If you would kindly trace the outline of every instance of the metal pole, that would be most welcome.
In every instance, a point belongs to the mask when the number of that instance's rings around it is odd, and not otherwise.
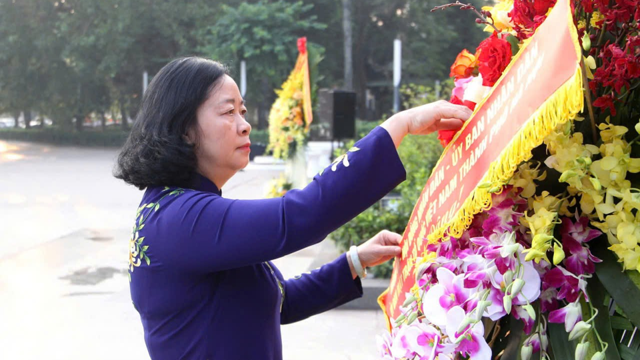
[[[143,73],[143,94],[147,92],[146,91],[148,86],[148,73],[149,72],[145,71]]]
[[[244,99],[244,97],[246,93],[246,61],[242,60],[240,64],[240,87],[241,95]]]
[[[401,51],[402,44],[400,39],[394,39],[394,66],[393,71],[394,99],[393,110],[396,114],[400,109],[400,100],[399,87],[401,80],[401,61],[402,49]]]

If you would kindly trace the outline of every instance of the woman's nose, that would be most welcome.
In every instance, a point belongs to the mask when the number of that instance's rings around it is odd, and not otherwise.
[[[251,131],[252,128],[250,123],[247,122],[245,118],[241,117],[240,122],[239,129],[241,134],[244,135],[249,135]]]

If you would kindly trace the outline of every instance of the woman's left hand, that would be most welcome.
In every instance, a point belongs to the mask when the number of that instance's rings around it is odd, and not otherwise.
[[[383,230],[372,238],[357,247],[358,256],[363,267],[372,267],[383,263],[401,254],[401,249],[400,244],[402,237],[400,234],[394,233],[387,230]],[[357,277],[357,274],[349,256],[347,258],[353,278]]]

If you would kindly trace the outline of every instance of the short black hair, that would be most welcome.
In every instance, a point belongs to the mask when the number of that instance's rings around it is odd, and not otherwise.
[[[196,176],[197,166],[196,148],[198,144],[187,143],[184,135],[190,130],[198,134],[196,111],[207,99],[212,91],[228,73],[227,67],[217,62],[199,57],[186,57],[174,60],[165,66],[155,75],[143,97],[141,107],[126,141],[119,154],[114,172],[114,176],[142,190],[149,187],[166,186],[191,187]]]

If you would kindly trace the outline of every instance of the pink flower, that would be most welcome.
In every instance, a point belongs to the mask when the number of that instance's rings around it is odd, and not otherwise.
[[[385,331],[382,336],[376,336],[376,342],[377,348],[379,352],[380,357],[384,360],[393,360],[391,353],[391,346],[392,342],[391,335]]]
[[[591,274],[595,272],[595,263],[599,263],[603,261],[592,255],[589,249],[573,239],[569,237],[563,238],[562,242],[564,250],[569,252],[571,255],[564,260],[564,264],[569,271],[577,275],[587,274]]]
[[[563,218],[561,231],[563,248],[570,254],[564,261],[567,270],[577,275],[586,274],[591,274],[595,272],[595,263],[602,262],[597,257],[593,256],[589,249],[582,245],[599,236],[601,232],[597,230],[589,228],[588,224],[589,222],[587,217],[581,217],[574,223],[568,218]]]
[[[409,327],[408,326],[404,326],[399,328],[397,332],[394,336],[390,347],[391,357],[399,359],[409,357],[414,355],[410,348],[409,344],[409,340],[407,336],[406,337],[406,332]]]
[[[561,266],[557,266],[544,274],[543,281],[546,287],[560,288],[557,298],[559,300],[565,299],[569,302],[575,302],[581,294],[584,294],[586,299],[586,281],[568,271]]]
[[[437,270],[437,279],[438,283],[430,288],[423,297],[423,312],[426,318],[435,325],[442,326],[446,324],[446,314],[448,310],[455,306],[460,306],[465,304],[471,295],[471,290],[464,287],[464,275],[456,275],[448,269],[442,267]]]
[[[457,80],[454,81],[455,86],[451,94],[459,99],[463,99],[464,97],[464,93],[468,85],[473,79],[473,77],[466,77],[468,78],[464,78]]]
[[[558,307],[557,294],[559,293],[555,287],[551,287],[547,285],[545,289],[541,293],[540,297],[541,301],[541,311],[545,313],[551,311],[556,310]]]
[[[577,322],[582,320],[582,312],[580,304],[576,301],[570,303],[566,306],[562,308],[552,311],[549,315],[548,319],[550,323],[564,323],[566,332],[570,332],[574,327]]]
[[[440,332],[430,325],[418,322],[415,322],[409,326],[405,333],[409,344],[409,348],[418,355],[419,355],[421,360],[433,360],[437,354],[438,351],[441,347],[439,343],[441,338]]]
[[[535,319],[532,318],[527,311],[526,311],[524,306],[517,305],[513,307],[512,313],[515,318],[519,320],[523,320],[524,324],[524,330],[526,334],[530,334],[532,329],[535,324]]]
[[[457,345],[450,346],[449,350],[454,346],[453,351],[467,356],[469,360],[491,360],[492,351],[484,338],[484,327],[482,322],[478,322],[472,326],[467,327],[461,334],[457,332],[466,315],[464,310],[460,306],[456,306],[447,311],[447,334],[452,342]]]

